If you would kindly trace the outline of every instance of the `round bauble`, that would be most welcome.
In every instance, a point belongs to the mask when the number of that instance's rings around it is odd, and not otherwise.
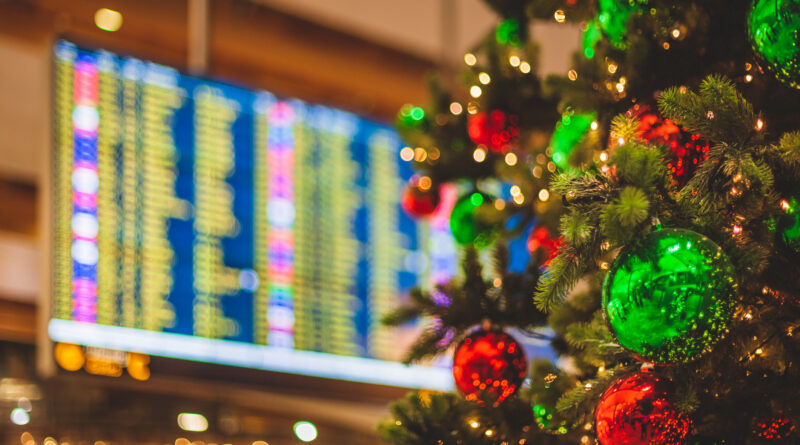
[[[752,5],[747,17],[748,31],[751,44],[755,52],[781,82],[791,87],[796,88],[800,87],[800,42],[798,32],[800,28],[800,0],[755,0]]]
[[[784,207],[786,214],[780,216],[777,220],[777,231],[779,238],[779,243],[785,248],[795,253],[800,253],[800,199],[794,197],[783,201]]]
[[[524,352],[520,344],[511,336],[500,330],[492,330],[480,329],[465,338],[455,350],[453,362],[453,374],[456,385],[466,399],[497,406],[516,392],[526,376],[527,363]]]
[[[558,251],[563,241],[562,236],[555,239],[552,238],[548,229],[544,226],[537,226],[531,233],[527,241],[527,249],[532,254],[536,254],[539,261],[542,267],[547,266],[550,262],[558,253]]]
[[[468,134],[471,140],[476,144],[485,146],[491,151],[495,153],[502,153],[510,151],[519,141],[519,121],[517,116],[500,110],[494,110],[487,112],[479,112],[473,115],[468,115]]]
[[[458,199],[452,210],[450,218],[450,228],[455,241],[461,245],[471,245],[478,248],[488,247],[494,241],[503,224],[502,213],[495,208],[493,198],[486,194],[477,191],[463,195]]]
[[[409,184],[403,193],[401,201],[401,205],[405,212],[411,216],[419,218],[429,216],[435,212],[441,201],[440,195],[438,187],[429,187],[424,190],[417,185],[413,184]]]
[[[639,139],[645,142],[664,145],[669,149],[665,154],[664,161],[674,184],[682,188],[693,175],[699,164],[707,159],[710,146],[700,135],[687,132],[670,120],[662,117],[658,111],[653,109],[649,106],[636,104],[626,114],[639,120]]]
[[[664,229],[652,232],[640,241],[623,250],[613,263],[603,283],[602,305],[608,322],[620,345],[632,351],[643,360],[664,363],[681,363],[689,361],[712,347],[722,336],[728,324],[736,295],[735,269],[720,247],[703,235],[685,229]]]
[[[684,414],[675,409],[671,382],[665,378],[646,372],[640,372],[621,378],[613,383],[602,395],[595,409],[595,432],[601,445],[677,445],[685,443],[693,428],[691,420]]]

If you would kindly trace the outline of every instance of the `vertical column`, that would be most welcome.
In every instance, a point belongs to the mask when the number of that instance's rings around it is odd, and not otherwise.
[[[72,237],[71,221],[73,212],[72,199],[73,193],[71,179],[73,160],[73,85],[74,79],[73,70],[77,52],[74,45],[64,42],[59,42],[55,50],[56,59],[54,69],[55,85],[55,119],[54,123],[55,133],[54,171],[55,175],[53,200],[55,221],[53,282],[54,294],[53,317],[65,319],[72,319],[72,261],[71,257]]]
[[[394,333],[382,327],[379,320],[386,313],[396,306],[397,299],[399,272],[408,251],[400,247],[402,242],[398,228],[398,208],[402,185],[398,174],[396,142],[394,138],[384,132],[379,132],[370,137],[369,144],[371,182],[368,192],[368,200],[370,211],[370,253],[370,280],[369,305],[372,318],[369,328],[369,340],[368,344],[370,356],[383,359],[391,359],[396,358]]]
[[[141,328],[159,331],[166,327],[171,327],[174,322],[174,312],[168,300],[172,285],[172,265],[174,253],[168,239],[169,218],[176,207],[175,182],[177,174],[175,168],[177,150],[172,135],[171,121],[175,111],[181,104],[177,86],[178,74],[175,69],[153,64],[147,64],[145,73],[141,104],[143,124],[142,129],[143,139],[141,149],[141,189],[143,194],[141,227],[141,280],[139,291],[141,306]]]
[[[134,59],[127,59],[122,66],[122,110],[123,126],[121,199],[122,239],[122,252],[120,318],[119,323],[125,327],[141,327],[140,318],[140,307],[137,301],[141,259],[139,229],[141,225],[142,194],[141,187],[141,176],[142,160],[141,151],[142,131],[141,108],[141,83],[144,67],[141,61]]]
[[[223,257],[222,238],[236,236],[239,224],[233,213],[233,192],[226,180],[234,171],[234,148],[231,127],[239,112],[238,103],[228,99],[217,89],[205,86],[195,88],[193,95],[195,102],[195,153],[194,168],[195,190],[195,219],[194,268],[195,290],[194,313],[194,334],[205,337],[220,338],[234,335],[237,329],[235,321],[225,317],[220,302],[221,297],[235,293],[240,289],[239,280],[240,270],[225,266]]]
[[[253,186],[254,200],[254,257],[253,264],[254,270],[260,282],[254,291],[253,312],[253,342],[257,344],[267,344],[269,328],[267,321],[269,300],[268,249],[268,241],[269,225],[267,217],[268,183],[270,170],[268,164],[268,118],[270,109],[275,102],[275,98],[267,92],[259,92],[253,104],[254,130],[254,182]]]
[[[75,106],[73,111],[74,159],[74,167],[72,176],[73,194],[72,235],[73,279],[73,300],[72,317],[75,321],[97,322],[97,266],[99,257],[97,241],[98,229],[98,190],[99,186],[97,148],[99,117],[97,106],[98,98],[98,71],[94,57],[88,54],[80,54],[75,65],[73,96]]]
[[[117,152],[120,130],[120,109],[118,100],[119,86],[119,74],[116,67],[116,58],[109,53],[101,52],[98,56],[99,84],[99,93],[98,97],[100,121],[98,132],[97,152],[99,177],[103,179],[99,183],[98,198],[98,245],[99,257],[104,260],[98,262],[97,275],[97,322],[103,324],[117,324],[118,311],[117,304],[119,293],[118,278],[120,270],[119,253],[119,190]]]
[[[355,211],[359,206],[359,197],[353,187],[355,166],[349,149],[355,130],[354,116],[324,107],[309,107],[304,124],[297,128],[295,146],[295,178],[297,215],[295,227],[296,246],[295,291],[295,312],[296,330],[295,341],[297,348],[339,354],[352,355],[358,352],[354,322],[354,279],[357,262],[358,241],[354,237],[352,225]]]
[[[269,345],[291,348],[295,346],[294,331],[295,326],[293,285],[294,271],[294,235],[293,231],[295,216],[294,191],[294,149],[295,109],[287,102],[276,102],[268,109],[269,129],[267,159],[267,168],[270,173],[267,188],[267,204],[266,213],[269,226],[266,243],[268,247],[267,253],[268,301],[267,315],[269,324],[268,341]]]

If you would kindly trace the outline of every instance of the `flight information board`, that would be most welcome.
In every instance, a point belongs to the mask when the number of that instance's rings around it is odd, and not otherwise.
[[[453,380],[446,368],[401,365],[395,361],[403,351],[393,331],[381,327],[379,319],[414,285],[450,277],[455,267],[454,248],[445,249],[449,256],[429,261],[427,245],[447,243],[447,234],[416,222],[400,211],[399,196],[412,171],[399,157],[400,139],[392,129],[343,111],[184,75],[173,68],[59,41],[54,48],[54,286],[49,334],[55,341],[260,369],[399,386],[449,389]]]

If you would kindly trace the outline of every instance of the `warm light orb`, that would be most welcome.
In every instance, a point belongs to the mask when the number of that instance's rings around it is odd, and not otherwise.
[[[104,31],[115,32],[121,28],[123,21],[122,15],[117,11],[105,8],[97,10],[94,17],[96,26]]]
[[[477,98],[481,96],[482,92],[481,88],[479,86],[475,85],[470,88],[470,95],[475,98]]]
[[[28,424],[30,420],[29,414],[23,409],[18,407],[11,410],[10,418],[11,422],[15,424],[20,426]]]
[[[317,438],[317,430],[314,424],[310,422],[306,421],[302,421],[294,423],[294,432],[298,439],[304,442],[311,442]]]
[[[465,63],[470,66],[472,66],[476,64],[477,63],[477,59],[475,55],[471,53],[467,53],[464,57]]]
[[[200,432],[206,431],[208,428],[208,421],[202,414],[194,413],[180,413],[177,418],[178,426],[185,431]]]

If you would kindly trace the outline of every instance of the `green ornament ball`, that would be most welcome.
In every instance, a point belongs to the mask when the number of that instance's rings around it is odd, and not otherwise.
[[[450,228],[455,241],[461,245],[472,245],[478,248],[485,248],[493,243],[502,225],[502,219],[499,212],[494,206],[494,201],[492,196],[476,191],[466,194],[458,199],[452,210],[450,218]]]
[[[800,0],[754,0],[748,15],[747,27],[751,45],[756,53],[781,82],[793,88],[800,88],[800,36],[798,32],[800,28]]]
[[[600,28],[614,47],[618,49],[624,49],[627,45],[627,31],[628,21],[632,15],[641,11],[640,2],[632,0],[598,0],[598,12],[597,19]]]
[[[613,263],[603,283],[602,305],[610,327],[620,345],[630,350],[643,360],[661,363],[684,363],[711,349],[724,333],[732,313],[737,288],[734,267],[720,247],[703,235],[685,229],[665,229],[652,232],[639,242],[623,250]]]
[[[512,18],[508,18],[501,21],[498,25],[495,32],[495,38],[498,43],[503,45],[520,46],[522,43],[523,38],[521,29],[520,22]]]
[[[797,198],[792,198],[787,201],[788,205],[786,209],[786,214],[779,217],[777,226],[781,244],[795,253],[800,253],[800,203]]]

